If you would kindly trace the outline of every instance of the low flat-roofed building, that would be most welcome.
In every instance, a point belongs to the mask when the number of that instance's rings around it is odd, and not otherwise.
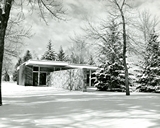
[[[17,68],[18,72],[18,76],[17,83],[18,85],[29,86],[53,86],[53,82],[48,82],[49,80],[56,81],[60,84],[62,84],[60,81],[63,81],[63,84],[64,84],[63,76],[64,77],[67,77],[63,75],[67,75],[71,74],[71,71],[79,70],[79,73],[81,70],[81,75],[82,77],[78,79],[86,82],[90,87],[91,85],[91,76],[92,72],[97,70],[98,68],[98,67],[90,65],[78,64],[71,64],[67,62],[56,61],[40,60],[27,60],[29,61],[25,62],[22,64]],[[72,81],[70,80],[64,79],[71,82],[67,82],[66,84],[71,84]],[[78,77],[75,73],[72,77]],[[52,80],[55,78],[56,78],[56,80]],[[77,74],[77,71],[76,72]],[[50,78],[51,77],[53,78]],[[83,82],[82,83],[83,85]]]

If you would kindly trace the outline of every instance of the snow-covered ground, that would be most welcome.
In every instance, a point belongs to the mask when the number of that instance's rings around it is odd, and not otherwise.
[[[3,106],[0,106],[0,128],[160,128],[160,94],[150,93],[131,93],[131,96],[125,96],[125,93],[102,92],[96,91],[91,90],[87,92],[73,91],[69,91],[61,89],[57,89],[52,87],[27,87],[19,86],[14,83],[2,83],[3,101]]]

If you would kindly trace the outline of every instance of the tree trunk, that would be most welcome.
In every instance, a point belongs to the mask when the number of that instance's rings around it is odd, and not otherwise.
[[[128,72],[128,69],[126,61],[126,49],[127,45],[126,36],[126,29],[125,24],[126,26],[124,15],[122,11],[121,12],[123,27],[123,63],[125,71],[125,81],[126,91],[126,95],[130,95],[129,86]]]
[[[3,8],[1,4],[0,13],[0,107],[2,104],[2,92],[1,88],[2,76],[2,70],[3,62],[4,48],[4,44],[5,34],[9,18],[11,8],[12,4],[12,0],[5,0],[7,1],[2,1],[2,4],[4,4],[4,6]]]

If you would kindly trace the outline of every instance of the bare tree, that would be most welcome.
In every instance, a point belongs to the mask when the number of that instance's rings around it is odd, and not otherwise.
[[[12,58],[9,56],[4,56],[3,63],[3,69],[2,73],[4,76],[5,71],[6,72],[9,74],[13,73],[12,72],[13,67]]]
[[[141,32],[143,37],[143,41],[146,43],[149,39],[150,38],[150,34],[154,33],[153,32],[158,26],[160,22],[159,18],[157,16],[150,13],[149,10],[144,10],[138,13],[138,18],[137,22],[138,20],[137,24],[134,24],[135,27]]]
[[[36,51],[33,50],[32,53],[34,61],[35,60],[40,60],[40,59]]]
[[[72,38],[71,37],[72,45],[68,50],[69,53],[68,53],[70,57],[69,58],[70,62],[73,63],[82,64],[86,64],[88,59],[90,58],[87,58],[89,54],[88,46],[87,45],[86,40],[81,37],[80,37],[76,36],[78,37]]]
[[[1,7],[0,5],[0,79],[2,75],[2,73],[3,57],[4,53],[4,49],[5,41],[6,31],[8,24],[8,23],[10,16],[11,8],[15,5],[19,5],[21,8],[21,10],[19,11],[23,12],[23,4],[27,1],[21,1],[23,0],[18,1],[10,0],[1,0],[0,3]],[[58,19],[62,20],[63,18],[61,14],[65,14],[63,13],[65,12],[62,6],[62,3],[60,3],[54,0],[36,0],[38,1],[32,0],[30,0],[26,2],[28,2],[32,10],[34,10],[34,6],[35,8],[37,4],[38,5],[41,16],[44,20],[46,23],[45,16],[46,11],[48,12],[54,17]],[[2,101],[1,86],[1,78],[0,80],[0,106],[2,105]]]
[[[111,58],[117,59],[117,61],[122,61],[120,60],[119,59],[119,54],[115,48],[115,45],[119,45],[118,46],[120,50],[122,47],[122,45],[120,37],[121,37],[120,34],[119,26],[114,19],[110,19],[112,20],[106,21],[106,20],[101,23],[99,27],[95,27],[93,23],[92,25],[88,20],[88,26],[84,29],[87,34],[86,38],[97,41],[94,43],[95,47],[95,49],[97,56],[99,62],[100,60],[100,63],[105,63],[107,59],[108,60],[111,60]]]
[[[112,8],[111,10],[113,11],[108,13],[113,16],[112,17],[116,18],[114,19],[120,18],[121,20],[120,24],[122,27],[122,31],[123,47],[123,63],[125,71],[125,81],[126,91],[126,95],[130,95],[129,86],[128,71],[127,63],[126,61],[127,55],[126,57],[127,47],[127,38],[126,25],[126,21],[125,10],[126,12],[127,8],[130,8],[129,4],[126,1],[128,0],[109,0],[110,4]]]
[[[19,54],[20,50],[24,44],[23,39],[26,38],[31,38],[33,34],[31,32],[31,27],[24,27],[22,24],[23,20],[19,17],[17,19],[13,18],[15,19],[12,18],[9,20],[8,25],[6,31],[5,40],[4,51],[4,55],[12,56],[17,57]]]
[[[128,71],[127,63],[126,60],[127,44],[127,39],[126,28],[126,24],[125,11],[126,7],[130,6],[126,3],[126,0],[110,0],[110,1],[113,5],[115,8],[116,9],[118,10],[120,17],[121,15],[122,26],[123,42],[123,63],[125,71],[125,79],[126,91],[126,95],[130,95],[129,86]]]
[[[23,26],[23,20],[25,19],[21,18],[23,17],[17,16],[13,18],[11,15],[10,21],[9,19],[8,26],[6,31],[5,40],[4,51],[3,68],[2,70],[3,78],[6,73],[9,75],[13,73],[14,72],[16,71],[13,71],[14,69],[12,60],[15,58],[19,57],[19,56],[22,51],[22,47],[26,44],[23,42],[24,38],[28,38],[32,37],[33,33],[32,35],[30,31],[31,29],[32,28],[28,26],[26,27]]]

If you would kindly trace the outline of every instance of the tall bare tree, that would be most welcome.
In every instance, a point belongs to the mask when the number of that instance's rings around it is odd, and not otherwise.
[[[128,0],[109,0],[114,10],[117,14],[109,13],[112,15],[114,16],[112,17],[118,18],[116,17],[121,17],[122,32],[123,42],[123,63],[125,71],[125,81],[126,91],[126,95],[130,95],[129,86],[128,71],[127,63],[126,61],[127,55],[126,57],[127,47],[127,38],[126,25],[126,21],[125,12],[126,8],[130,7],[127,3],[126,1]]]
[[[31,8],[31,9],[35,9],[35,7],[39,7],[40,14],[42,18],[43,18],[45,22],[45,15],[46,11],[52,15],[54,17],[58,19],[62,20],[63,18],[61,14],[65,14],[63,13],[65,12],[62,6],[62,3],[60,3],[54,0],[55,1],[49,0],[39,0],[35,1],[35,0],[24,1],[20,0],[21,1],[7,0],[0,0],[0,32],[0,79],[2,75],[2,73],[3,57],[4,53],[4,49],[5,41],[6,31],[8,24],[8,23],[10,16],[11,8],[15,5],[19,5],[21,9],[20,11],[23,12],[23,3],[24,5],[27,1],[28,2]],[[2,101],[1,86],[1,78],[0,80],[0,106],[2,105]]]

